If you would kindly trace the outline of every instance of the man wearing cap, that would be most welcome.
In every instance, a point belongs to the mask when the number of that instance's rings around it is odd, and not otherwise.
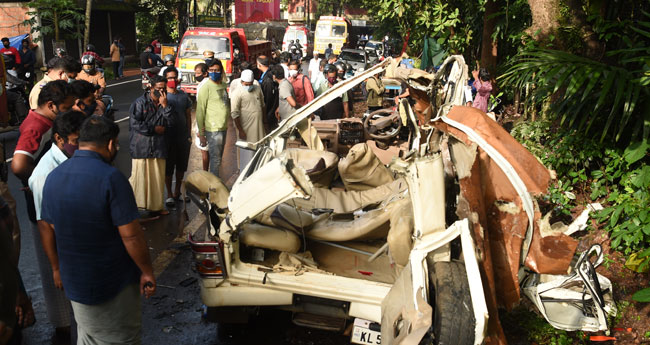
[[[21,65],[21,57],[18,51],[15,47],[10,46],[10,41],[7,37],[3,37],[1,40],[3,45],[0,49],[0,53],[2,54],[9,55],[13,55],[14,60],[17,65]]]
[[[264,96],[260,86],[255,83],[252,70],[247,69],[242,71],[240,80],[240,84],[231,95],[231,116],[237,129],[238,137],[239,140],[255,143],[264,137],[263,113],[265,115],[264,106]],[[252,157],[254,151],[238,148],[239,156],[239,166],[241,171]]]

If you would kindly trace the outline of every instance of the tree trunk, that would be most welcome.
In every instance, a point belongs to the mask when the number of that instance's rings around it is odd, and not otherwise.
[[[588,23],[587,16],[582,7],[582,2],[579,0],[565,0],[565,2],[573,14],[570,19],[573,26],[579,28],[585,45],[584,56],[591,58],[595,60],[599,60],[603,53],[605,48],[603,43],[598,40],[598,36],[593,30],[592,26]]]
[[[85,22],[85,27],[83,44],[84,48],[89,44],[90,26],[91,15],[92,7],[92,0],[86,0]]]
[[[58,14],[56,10],[53,10],[53,20],[55,32],[55,41],[58,42],[60,41],[60,37],[59,24]]]
[[[485,7],[485,11],[483,21],[482,39],[481,50],[480,66],[488,69],[490,73],[494,76],[496,71],[495,69],[497,64],[497,54],[498,42],[492,39],[492,34],[493,34],[497,19],[493,16],[499,9],[496,0],[487,0]]]
[[[528,1],[532,16],[532,25],[525,31],[537,41],[546,41],[546,40],[550,34],[554,34],[559,26],[558,18],[559,16],[559,0],[528,0]]]

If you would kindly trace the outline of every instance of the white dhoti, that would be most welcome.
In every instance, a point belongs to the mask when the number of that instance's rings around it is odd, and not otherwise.
[[[165,168],[165,158],[148,158],[146,159],[132,159],[132,171],[129,180],[135,196],[137,207],[151,211],[162,211],[164,207]]]

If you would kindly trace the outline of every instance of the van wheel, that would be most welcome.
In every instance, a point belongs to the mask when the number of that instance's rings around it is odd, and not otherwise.
[[[450,345],[472,345],[474,341],[475,318],[464,264],[456,261],[450,262],[436,262],[429,274],[432,289],[430,289],[430,302],[434,310],[431,330],[425,337],[421,344]]]

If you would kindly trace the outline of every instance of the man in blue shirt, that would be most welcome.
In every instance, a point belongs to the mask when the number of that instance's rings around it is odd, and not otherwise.
[[[86,116],[80,112],[70,111],[56,117],[53,123],[52,131],[53,145],[42,157],[29,178],[29,186],[33,196],[38,230],[32,233],[35,238],[34,245],[43,288],[43,293],[49,321],[56,329],[69,328],[71,324],[71,317],[72,312],[70,303],[61,289],[57,289],[56,281],[60,281],[57,270],[55,277],[52,268],[52,258],[43,246],[42,242],[48,242],[53,235],[49,230],[48,224],[41,219],[41,205],[43,188],[48,175],[63,162],[73,155],[78,146],[79,131]]]
[[[139,292],[149,297],[155,292],[156,285],[148,250],[138,219],[139,215],[132,190],[125,176],[110,164],[117,154],[119,127],[105,117],[93,116],[83,122],[79,138],[79,148],[73,156],[51,172],[45,183],[41,208],[41,218],[50,225],[48,231],[55,233],[44,245],[51,258],[53,271],[60,271],[59,287],[64,287],[67,297],[71,300],[77,326],[79,344],[141,344],[141,303]]]

